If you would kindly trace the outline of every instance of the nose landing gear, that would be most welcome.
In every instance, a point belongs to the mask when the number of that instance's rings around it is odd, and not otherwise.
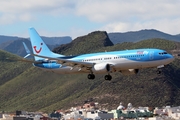
[[[162,70],[160,69],[159,70],[158,68],[157,73],[159,76],[162,72]]]

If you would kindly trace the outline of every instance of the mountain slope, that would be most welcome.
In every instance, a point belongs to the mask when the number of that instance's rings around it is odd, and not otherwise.
[[[0,35],[0,44],[6,42],[10,40],[15,40],[19,39],[19,37],[13,36],[8,36]]]
[[[179,79],[180,73],[179,69],[180,67],[180,60],[176,59],[173,63],[169,65],[164,68],[161,75],[156,75],[156,68],[139,70],[141,71],[137,75],[127,76],[123,76],[119,73],[112,74],[112,81],[105,81],[103,75],[97,75],[95,80],[88,80],[86,74],[64,75],[66,74],[61,75],[50,72],[47,72],[30,66],[32,64],[26,64],[19,62],[15,62],[14,65],[10,65],[14,62],[3,59],[0,62],[4,69],[3,71],[8,70],[10,66],[12,71],[7,74],[13,76],[9,79],[8,76],[1,77],[0,81],[6,80],[6,82],[2,82],[0,86],[0,111],[13,111],[17,110],[38,111],[44,111],[49,112],[55,109],[64,109],[69,108],[72,106],[81,105],[87,100],[91,99],[96,102],[98,102],[104,107],[111,109],[116,109],[120,102],[122,101],[125,105],[130,102],[135,106],[152,106],[179,105],[180,101],[180,83]],[[90,36],[84,36],[83,40],[87,40],[85,44],[82,40],[76,40],[70,48],[66,48],[66,54],[72,53],[77,54],[88,52],[100,51],[106,49],[109,51],[112,50],[137,48],[142,47],[152,48],[153,47],[160,48],[164,48],[170,51],[174,50],[174,49],[178,50],[180,43],[165,40],[161,39],[153,39],[139,42],[135,43],[129,43],[117,44],[113,46],[108,46],[97,42],[99,47],[93,47],[97,44],[88,44],[93,43],[95,39],[85,38]],[[81,46],[82,44],[87,46],[78,50],[74,50],[79,45]],[[1,52],[6,56],[12,56],[12,54]],[[18,67],[23,69],[21,70],[15,69],[17,65]],[[19,67],[21,64],[26,66],[24,67]],[[108,37],[104,37],[105,39]],[[109,41],[107,38],[107,42]]]
[[[72,38],[68,36],[60,37],[46,37],[42,36],[41,38],[43,39],[46,44],[51,45],[57,45],[70,43],[72,40]]]
[[[115,44],[125,42],[137,42],[143,40],[155,38],[168,39],[166,40],[178,41],[179,43],[180,39],[180,36],[178,35],[172,35],[165,33],[162,32],[157,30],[152,29],[150,30],[144,30],[136,31],[121,33],[109,33],[108,35],[111,41]]]
[[[22,42],[24,42],[32,52],[31,44],[29,40],[27,39],[16,39],[18,40],[14,40],[3,43],[0,45],[0,49],[7,51],[11,53],[16,54],[20,56],[25,56],[27,54],[25,50]]]
[[[27,54],[22,43],[23,41],[27,46],[32,52],[32,49],[31,44],[29,40],[30,39],[20,38],[22,39],[12,40],[8,40],[8,41],[1,44],[0,45],[0,49],[7,51],[11,53],[16,54],[23,57]],[[70,37],[43,37],[43,39],[48,46],[51,50],[62,44],[66,44],[72,41]]]
[[[7,82],[14,78],[15,77],[20,75],[23,71],[31,66],[31,65],[24,63],[19,62],[10,60],[8,58],[14,59],[19,57],[16,56],[11,54],[10,54],[7,52],[0,50],[0,69],[1,67],[0,72],[0,85],[2,85]]]

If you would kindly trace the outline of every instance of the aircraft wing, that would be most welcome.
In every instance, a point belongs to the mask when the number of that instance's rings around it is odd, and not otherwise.
[[[84,67],[91,68],[92,67],[96,64],[94,63],[83,62],[70,60],[59,58],[53,58],[45,56],[43,56],[35,54],[30,54],[33,56],[35,56],[43,58],[50,60],[55,60],[59,63],[63,65],[70,66],[75,67],[73,66]]]

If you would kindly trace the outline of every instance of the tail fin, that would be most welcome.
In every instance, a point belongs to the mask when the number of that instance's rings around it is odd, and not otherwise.
[[[41,38],[37,32],[34,28],[29,28],[30,39],[32,47],[33,53],[38,55],[52,57],[56,58],[59,57],[63,57],[64,55],[57,54],[52,52],[47,46]],[[35,60],[41,60],[44,58],[36,57],[35,56]]]

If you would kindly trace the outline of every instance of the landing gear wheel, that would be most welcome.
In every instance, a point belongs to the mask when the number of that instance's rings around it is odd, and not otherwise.
[[[95,79],[95,75],[93,74],[88,74],[87,78],[88,76],[88,79]]]
[[[162,73],[161,69],[158,69],[157,72],[158,76],[159,75]]]
[[[105,75],[104,79],[105,77],[105,80],[109,80],[109,82],[112,78],[112,76],[110,75]]]

